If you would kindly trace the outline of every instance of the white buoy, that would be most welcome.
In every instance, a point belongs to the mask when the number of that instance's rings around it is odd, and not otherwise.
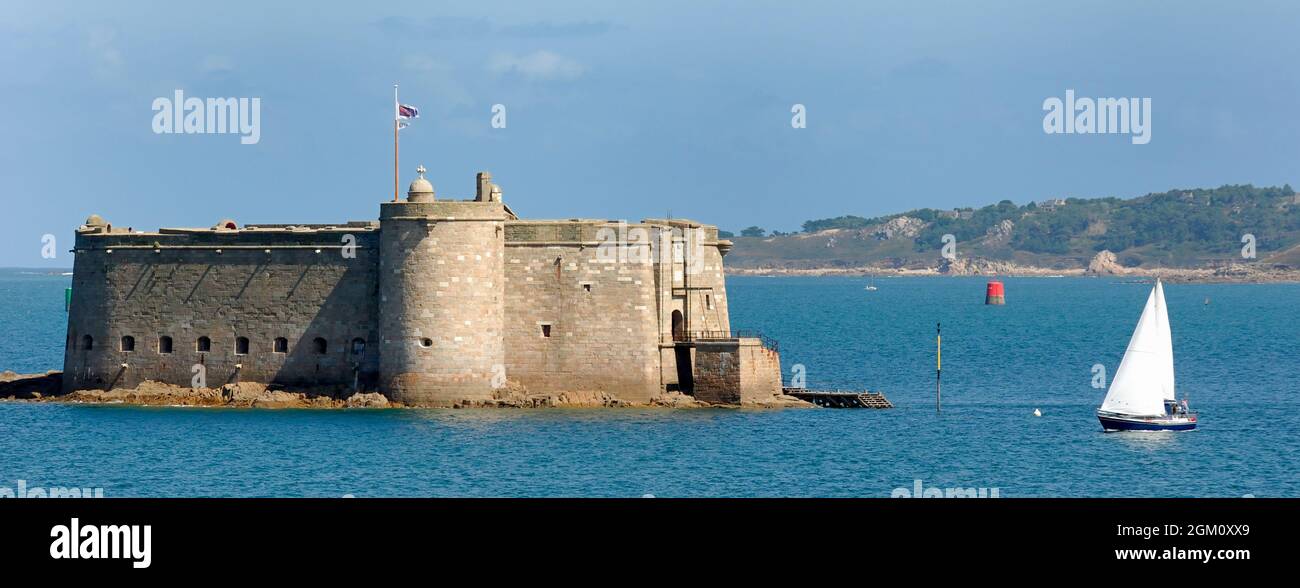
[[[1041,411],[1039,409],[1035,408],[1032,414],[1036,417],[1041,417],[1042,415]]]

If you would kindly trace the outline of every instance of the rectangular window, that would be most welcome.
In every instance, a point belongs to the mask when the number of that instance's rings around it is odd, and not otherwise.
[[[245,337],[237,337],[236,341],[235,350],[236,355],[243,355],[248,354],[249,350],[249,339]]]
[[[543,338],[549,338],[551,335],[551,324],[541,324],[541,331]]]
[[[171,336],[160,336],[158,342],[158,352],[161,354],[171,354],[173,351],[173,342]]]
[[[706,294],[705,296],[706,308],[712,310],[713,308],[713,302],[711,296],[712,295]]]
[[[279,337],[274,340],[273,349],[273,353],[287,353],[288,345],[287,339],[283,337]]]

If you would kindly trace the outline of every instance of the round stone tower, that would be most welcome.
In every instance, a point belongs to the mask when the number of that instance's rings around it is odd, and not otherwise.
[[[490,399],[495,386],[504,385],[504,224],[508,214],[502,202],[437,200],[421,165],[418,178],[412,182],[406,200],[381,204],[381,226],[379,326],[380,334],[380,390],[391,399],[411,405],[444,407]]]

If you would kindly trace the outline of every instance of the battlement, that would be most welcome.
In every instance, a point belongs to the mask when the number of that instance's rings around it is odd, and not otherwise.
[[[500,202],[483,202],[471,200],[441,200],[437,201],[416,202],[404,201],[381,203],[380,222],[391,220],[417,220],[440,221],[473,220],[504,220],[515,216]]]
[[[642,229],[647,231],[676,230],[679,234],[688,229],[703,230],[705,244],[718,245],[718,231],[716,226],[703,224],[687,220],[673,220],[645,219],[638,223],[630,223],[622,220],[580,219],[566,219],[516,220],[506,223],[506,245],[536,243],[557,243],[597,245],[605,241],[602,229],[612,229],[625,232],[637,229]],[[620,238],[625,238],[626,234],[614,233]]]
[[[153,231],[84,226],[77,230],[76,251],[98,250],[107,248],[126,249],[130,248],[161,249],[184,247],[251,247],[285,245],[338,245],[341,236],[381,232],[382,220],[442,221],[503,220],[506,244],[551,243],[595,246],[603,242],[601,229],[630,230],[702,230],[705,245],[730,246],[730,241],[718,239],[718,227],[682,219],[647,219],[634,223],[618,220],[588,219],[539,219],[521,220],[503,203],[472,200],[441,200],[429,202],[381,202],[380,221],[350,221],[338,224],[314,224],[262,223],[239,226],[229,219],[211,228],[166,227]]]

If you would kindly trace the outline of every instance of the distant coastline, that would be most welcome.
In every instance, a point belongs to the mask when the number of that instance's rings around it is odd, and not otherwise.
[[[1007,200],[979,208],[933,209],[925,208],[874,218],[848,216],[804,222],[802,231],[791,233],[748,227],[735,234],[719,233],[733,243],[727,258],[727,271],[732,274],[787,275],[1119,275],[1160,278],[1172,281],[1225,282],[1300,282],[1300,196],[1289,186],[1227,185],[1211,189],[1177,189],[1124,200],[1117,198],[1055,198],[1019,205]]]
[[[1064,268],[1028,266],[983,259],[975,259],[920,267],[884,267],[872,266],[850,267],[814,267],[780,268],[748,267],[742,268],[728,267],[725,272],[730,276],[801,276],[902,277],[906,276],[941,277],[985,276],[990,277],[1105,277],[1147,280],[1159,279],[1170,282],[1193,283],[1300,283],[1300,269],[1283,266],[1264,266],[1241,264],[1212,268],[1116,268],[1100,271],[1090,268]]]
[[[0,267],[0,270],[26,275],[72,276],[73,268],[43,268],[21,267]]]

